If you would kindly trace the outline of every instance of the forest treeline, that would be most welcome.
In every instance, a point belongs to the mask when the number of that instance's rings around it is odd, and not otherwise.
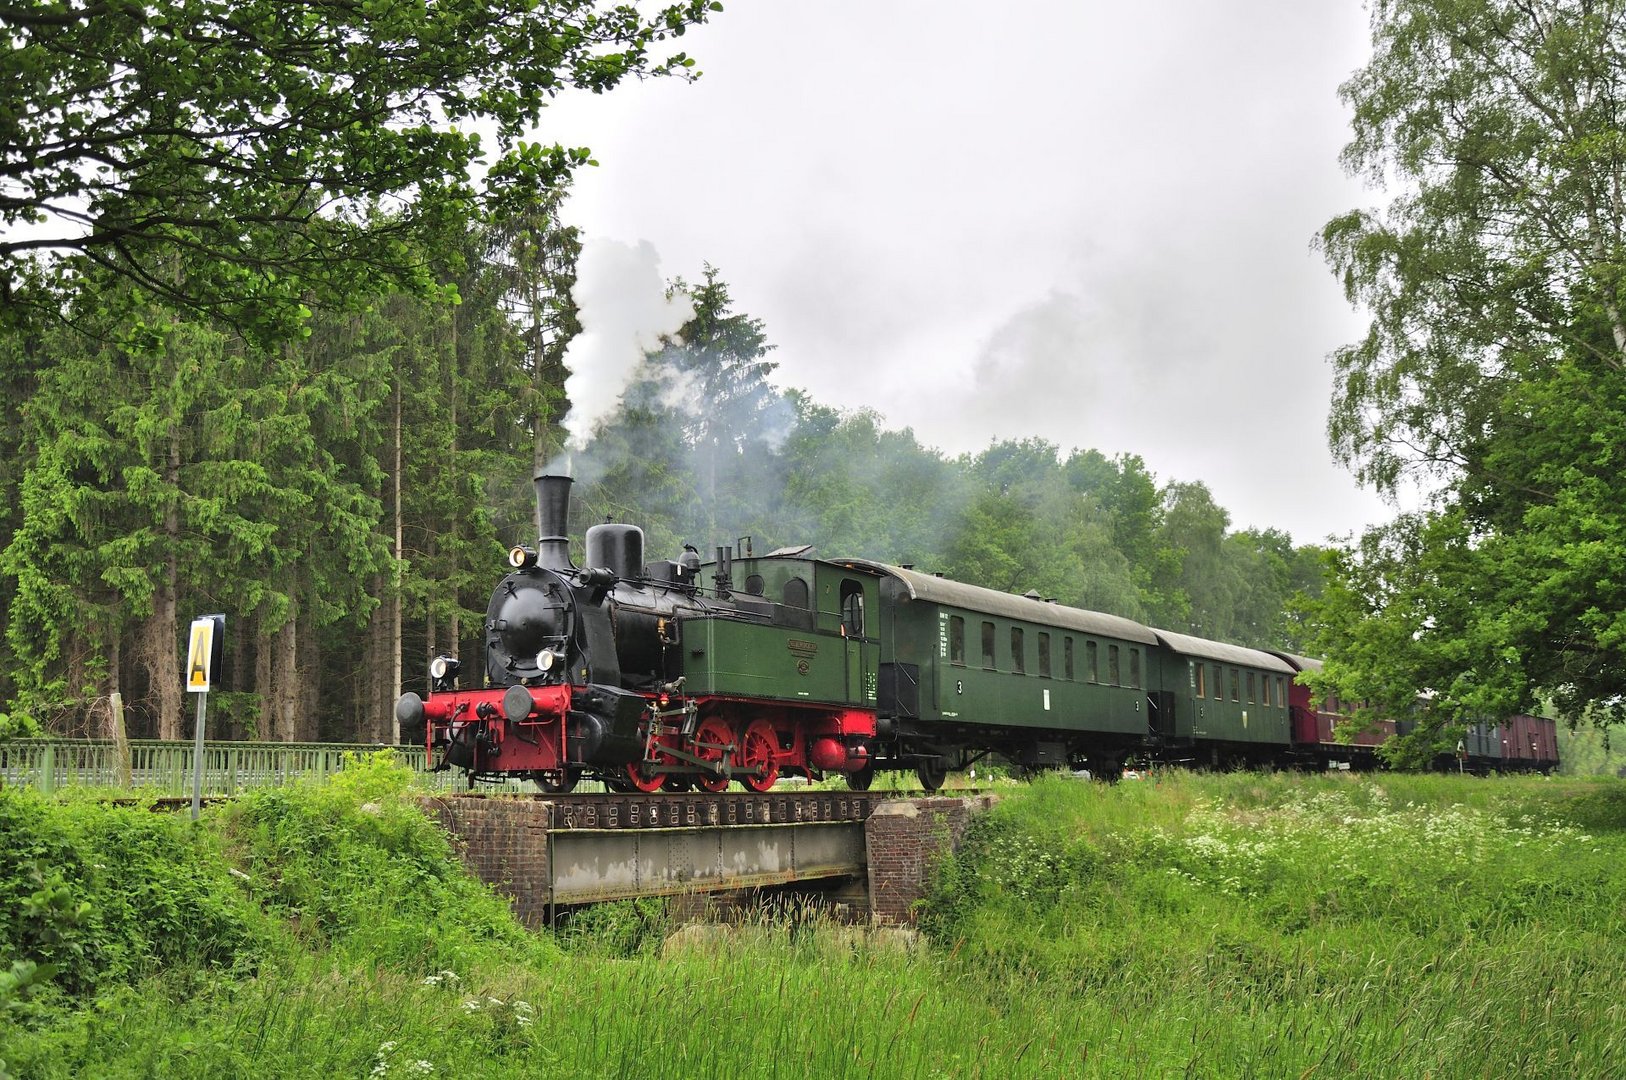
[[[184,625],[199,613],[227,614],[223,690],[213,697],[211,730],[226,738],[392,741],[392,703],[439,651],[478,656],[482,615],[508,546],[536,538],[530,478],[539,467],[569,467],[578,478],[573,533],[606,518],[644,526],[651,560],[748,540],[758,554],[786,544],[815,544],[820,552],[886,560],[1247,645],[1296,646],[1287,599],[1319,583],[1321,555],[1275,530],[1235,530],[1201,481],[1160,481],[1139,458],[1028,440],[994,443],[979,453],[949,458],[868,411],[842,412],[775,385],[768,328],[735,308],[721,274],[707,266],[689,291],[693,318],[640,368],[618,411],[599,423],[585,446],[563,455],[567,347],[580,325],[571,294],[580,239],[550,216],[529,228],[473,229],[440,274],[450,288],[429,296],[392,292],[354,311],[314,311],[306,337],[268,349],[225,325],[146,302],[136,315],[144,336],[132,341],[125,283],[112,277],[62,319],[1,338],[7,407],[0,435],[0,566],[6,577],[0,694],[14,720],[63,734],[102,735],[112,692],[121,693],[131,735],[180,738],[191,728],[180,675]]]

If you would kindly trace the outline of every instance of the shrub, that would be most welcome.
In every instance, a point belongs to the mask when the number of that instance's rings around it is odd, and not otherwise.
[[[515,920],[506,902],[472,877],[459,863],[449,840],[408,795],[412,775],[386,752],[353,759],[329,783],[256,791],[235,801],[225,812],[225,830],[231,852],[252,881],[252,892],[267,910],[285,919],[301,941],[336,949],[348,957],[370,964],[392,966],[408,974],[463,968],[485,959],[515,954],[556,956],[544,940],[529,934]]]
[[[57,988],[80,997],[110,983],[135,978],[166,966],[184,965],[212,969],[254,966],[264,943],[264,925],[204,832],[178,816],[85,801],[56,803],[28,791],[0,790],[0,962],[33,962],[50,973]]]

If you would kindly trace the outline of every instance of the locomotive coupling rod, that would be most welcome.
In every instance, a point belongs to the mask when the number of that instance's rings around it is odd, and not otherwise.
[[[732,769],[727,763],[727,751],[732,749],[732,746],[725,748],[725,757],[721,759],[705,759],[682,750],[667,746],[662,748],[665,755],[671,758],[675,758],[701,767],[700,771],[712,773],[719,776],[732,775]],[[671,770],[663,765],[663,772]]]

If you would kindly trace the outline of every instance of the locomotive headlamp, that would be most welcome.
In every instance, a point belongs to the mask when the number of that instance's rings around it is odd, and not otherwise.
[[[431,660],[429,666],[429,672],[431,683],[431,689],[437,691],[449,690],[454,687],[460,667],[460,663],[455,657],[440,655]]]
[[[515,569],[525,569],[535,566],[537,561],[537,553],[533,550],[522,545],[517,545],[509,551],[509,563]]]
[[[552,649],[543,649],[537,654],[536,663],[539,670],[545,673],[550,671],[563,659],[558,652]]]

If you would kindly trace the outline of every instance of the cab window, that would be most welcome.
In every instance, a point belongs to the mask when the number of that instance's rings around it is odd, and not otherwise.
[[[793,577],[785,583],[783,591],[783,602],[786,607],[805,609],[810,607],[810,596],[808,586],[805,580],[799,577]]]
[[[842,628],[845,635],[851,637],[864,637],[864,616],[863,587],[860,581],[844,580],[841,585],[840,595]]]

